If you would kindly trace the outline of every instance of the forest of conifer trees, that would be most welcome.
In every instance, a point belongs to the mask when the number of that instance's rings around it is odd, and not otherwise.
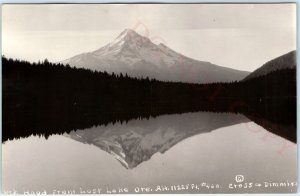
[[[118,75],[72,67],[65,65],[51,63],[47,60],[38,63],[34,63],[2,57],[3,131],[2,140],[24,137],[34,134],[49,136],[54,133],[63,133],[73,130],[86,128],[97,125],[127,121],[134,118],[147,118],[165,114],[201,111],[242,113],[249,118],[261,122],[262,126],[269,122],[296,126],[296,69],[286,69],[272,72],[267,75],[240,82],[200,84],[162,81],[146,78],[132,78],[124,74]],[[294,142],[296,141],[296,133],[287,133],[274,129],[274,132]]]

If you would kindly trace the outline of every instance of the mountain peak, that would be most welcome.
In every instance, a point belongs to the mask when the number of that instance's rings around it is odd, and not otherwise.
[[[149,38],[143,36],[134,31],[134,30],[126,28],[126,29],[121,32],[118,37],[109,44],[108,43],[109,47],[113,47],[113,48],[122,46],[127,44],[132,45],[132,44],[136,45],[137,44],[139,45],[143,43],[147,43],[151,42]]]
[[[133,30],[128,28],[126,28],[126,29],[121,32],[121,34],[115,39],[123,38],[128,36],[132,36],[136,35],[141,36]]]
[[[126,30],[125,28],[123,32],[129,33],[133,33],[137,34],[136,31],[133,30],[129,28],[126,28]]]
[[[122,31],[116,39],[117,40],[124,40],[128,41],[132,40],[133,41],[142,40],[146,40],[147,42],[151,40],[139,34],[135,31],[131,29],[127,28],[126,29]]]
[[[152,43],[149,38],[143,36],[135,32],[134,30],[126,28],[126,29],[121,32],[118,37],[111,42],[105,46],[91,53],[94,55],[98,57],[98,58],[104,56],[110,56],[110,58],[114,59],[124,57],[129,61],[131,62],[135,62],[139,59],[134,58],[138,56],[139,56],[140,50],[143,48],[147,48],[151,47],[156,44]]]

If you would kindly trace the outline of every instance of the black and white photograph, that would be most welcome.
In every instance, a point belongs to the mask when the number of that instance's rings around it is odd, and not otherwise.
[[[68,194],[147,194],[290,193],[297,193],[297,95],[296,91],[297,43],[297,3],[228,3],[168,4],[164,3],[140,4],[135,3],[129,4],[45,4],[2,4],[2,56],[1,61],[2,75],[2,194],[8,195],[17,194],[49,195]]]

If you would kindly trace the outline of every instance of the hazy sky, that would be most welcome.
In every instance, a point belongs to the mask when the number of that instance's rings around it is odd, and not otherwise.
[[[92,51],[101,47],[114,39],[127,27],[135,30],[142,35],[148,37],[155,43],[163,43],[178,52],[195,59],[212,62],[218,65],[243,70],[253,71],[267,61],[292,50],[296,50],[296,4],[213,4],[175,5],[157,4],[123,5],[119,4],[109,5],[101,5],[3,5],[2,10],[2,53],[8,57],[24,59],[34,61],[47,58],[54,62],[66,59],[80,53]]]

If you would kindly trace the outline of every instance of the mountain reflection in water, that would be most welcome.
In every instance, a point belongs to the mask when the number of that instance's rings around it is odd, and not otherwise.
[[[219,128],[241,123],[250,121],[242,115],[236,114],[201,112],[196,113],[190,113],[170,115],[163,115],[156,118],[136,120],[132,120],[127,123],[122,123],[110,124],[106,126],[99,126],[83,130],[73,131],[64,135],[66,136],[83,143],[94,145],[114,156],[123,166],[129,169],[136,167],[141,163],[150,159],[152,155],[158,152],[163,153],[176,144],[187,138],[198,134],[207,133]]]

